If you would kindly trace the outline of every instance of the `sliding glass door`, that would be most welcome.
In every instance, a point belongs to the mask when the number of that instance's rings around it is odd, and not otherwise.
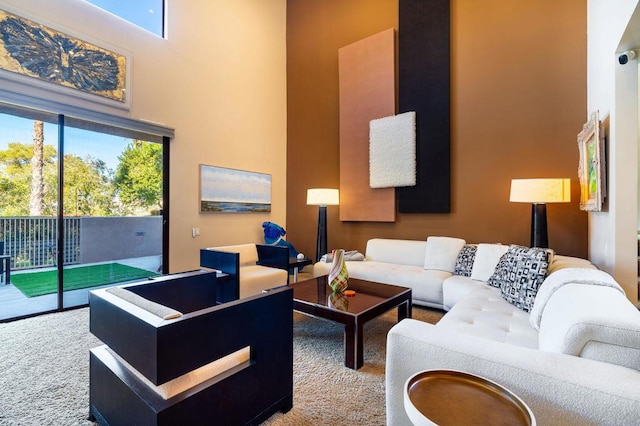
[[[65,252],[69,257],[65,261],[63,273],[64,307],[86,304],[88,291],[93,288],[146,278],[162,273],[162,144],[149,140],[150,136],[73,119],[65,120],[63,171],[65,218],[74,217],[73,223],[68,223],[64,230]]]
[[[166,179],[163,158],[169,139],[65,116],[48,115],[6,106],[0,120],[0,183],[3,195],[0,205],[0,238],[11,274],[9,283],[0,282],[0,321],[87,304],[89,291],[96,288],[141,279],[162,273],[166,222],[164,190]]]
[[[4,108],[0,105],[0,250],[2,271],[0,285],[0,320],[56,309],[58,305],[56,291],[58,282],[54,282],[50,292],[41,282],[29,280],[28,271],[55,271],[54,252],[56,237],[56,221],[58,205],[57,167],[58,161],[58,135],[57,116],[33,111]]]

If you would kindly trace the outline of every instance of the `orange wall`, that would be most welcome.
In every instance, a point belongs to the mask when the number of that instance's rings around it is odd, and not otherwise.
[[[508,202],[511,178],[544,177],[570,177],[572,181],[572,203],[548,205],[549,243],[558,253],[587,257],[587,214],[578,209],[579,189],[577,178],[578,155],[576,137],[586,119],[586,1],[568,0],[561,2],[482,0],[451,0],[451,21],[452,210],[451,214],[399,214],[395,223],[339,222],[338,207],[328,207],[328,247],[365,250],[366,240],[373,237],[423,239],[430,235],[457,236],[472,242],[493,242],[529,244],[531,205]],[[289,0],[287,6],[287,138],[287,237],[298,249],[311,257],[315,256],[317,207],[305,205],[306,189],[314,187],[339,187],[338,48],[391,27],[398,27],[397,0],[347,0],[339,1]]]

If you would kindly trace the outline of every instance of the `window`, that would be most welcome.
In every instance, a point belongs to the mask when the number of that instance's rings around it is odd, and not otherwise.
[[[168,272],[168,151],[169,137],[42,111],[0,103],[0,243],[0,254],[8,261],[0,262],[0,322],[46,312],[88,304],[88,291],[93,288],[137,280]]]
[[[164,19],[165,4],[163,0],[137,0],[133,1],[129,0],[84,0],[98,7],[124,19],[161,37],[165,36]]]

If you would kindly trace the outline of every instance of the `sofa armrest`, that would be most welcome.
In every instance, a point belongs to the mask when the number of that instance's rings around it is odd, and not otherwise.
[[[174,319],[182,316],[182,313],[170,307],[162,305],[151,300],[145,298],[125,288],[116,286],[107,289],[106,291],[133,305],[138,307],[164,320]]]
[[[240,279],[239,275],[240,271],[240,256],[238,253],[216,250],[208,248],[200,250],[200,266],[220,271],[228,275],[227,282],[223,289],[220,289],[220,293],[218,298],[220,302],[225,302],[233,300],[237,300],[240,296],[240,291],[239,287]]]
[[[563,353],[610,363],[640,370],[640,313],[620,290],[600,285],[567,284],[557,290],[547,303],[543,313],[539,335],[539,348],[545,351]]]
[[[407,379],[417,372],[432,369],[449,369],[463,371],[481,376],[505,386],[525,401],[532,410],[539,424],[624,424],[637,417],[640,410],[640,372],[623,367],[558,353],[551,353],[495,342],[437,327],[420,321],[405,319],[390,330],[387,341],[386,372],[386,397],[387,425],[412,425],[403,408],[403,388]]]
[[[289,269],[289,251],[287,247],[280,246],[260,245],[256,245],[258,256],[258,261],[256,262],[258,265],[270,267],[287,270]]]

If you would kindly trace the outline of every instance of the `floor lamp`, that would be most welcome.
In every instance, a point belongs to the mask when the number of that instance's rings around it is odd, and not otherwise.
[[[531,247],[548,248],[548,239],[546,209],[546,203],[561,203],[570,202],[570,178],[558,178],[556,179],[512,179],[511,183],[510,198],[510,202],[515,202],[532,203],[531,228]]]
[[[316,252],[316,262],[320,261],[320,259],[327,251],[327,227],[326,206],[339,204],[339,189],[317,188],[315,189],[307,189],[307,205],[315,205],[319,206]]]

